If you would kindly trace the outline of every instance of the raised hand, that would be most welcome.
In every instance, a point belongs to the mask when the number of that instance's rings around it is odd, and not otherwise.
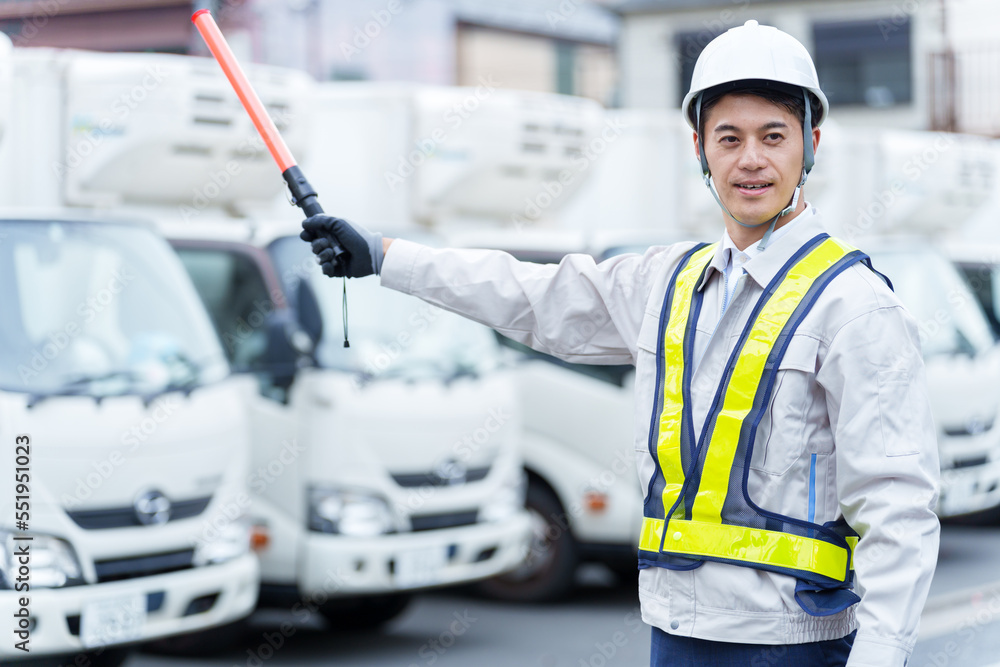
[[[323,273],[328,276],[357,278],[379,273],[384,255],[382,234],[371,232],[362,226],[339,218],[325,215],[316,215],[306,219],[302,224],[303,230],[300,235],[303,240],[310,243],[313,251],[319,259]],[[335,258],[332,248],[333,239],[343,248],[345,254]]]

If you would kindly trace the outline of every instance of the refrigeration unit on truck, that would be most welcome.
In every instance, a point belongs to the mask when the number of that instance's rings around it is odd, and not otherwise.
[[[217,337],[183,267],[165,242],[143,226],[39,215],[0,219],[0,437],[6,445],[0,491],[0,613],[8,630],[0,647],[1,663],[63,655],[66,664],[120,664],[132,643],[227,624],[250,613],[257,599],[258,563],[250,551],[250,531],[247,516],[248,436],[243,397],[251,391],[244,378],[232,376]]]
[[[262,599],[271,604],[313,603],[337,627],[371,626],[391,619],[404,609],[413,591],[480,580],[514,568],[526,554],[529,522],[524,503],[520,420],[511,372],[503,367],[500,350],[489,329],[379,286],[376,278],[348,283],[350,347],[345,347],[342,320],[343,282],[322,275],[293,215],[290,224],[259,224],[226,220],[164,226],[196,285],[235,369],[256,376],[260,392],[250,403],[254,437],[252,471],[253,513],[272,538],[261,554]]]

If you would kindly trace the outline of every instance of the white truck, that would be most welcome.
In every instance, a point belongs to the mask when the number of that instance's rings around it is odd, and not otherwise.
[[[373,285],[351,285],[354,346],[344,351],[337,339],[340,322],[339,284],[318,274],[307,245],[297,238],[298,211],[286,206],[283,182],[214,60],[158,55],[72,53],[39,49],[23,55],[20,67],[36,104],[48,103],[61,110],[62,126],[43,126],[51,135],[68,137],[69,155],[34,154],[29,158],[60,175],[59,187],[22,178],[14,184],[16,203],[59,200],[70,206],[135,212],[169,234],[193,278],[233,368],[256,387],[242,397],[251,430],[251,462],[242,480],[250,486],[238,507],[258,530],[263,599],[320,611],[341,625],[373,625],[400,614],[413,590],[472,581],[511,569],[524,557],[530,520],[523,510],[523,478],[518,453],[520,428],[511,379],[496,362],[498,349],[486,330],[410,301],[396,307],[389,292],[367,295]],[[300,72],[254,66],[250,77],[294,153],[305,154],[312,81]],[[372,318],[379,302],[404,319]]]
[[[550,247],[566,252],[566,236],[557,231],[545,234],[546,222],[586,187],[612,147],[622,140],[627,121],[609,115],[593,101],[564,96],[498,89],[487,81],[474,88],[446,88],[397,84],[322,84],[314,102],[319,122],[311,134],[315,143],[303,166],[330,212],[378,229],[429,227],[447,236],[449,246],[467,244],[508,247],[528,238],[545,239],[534,249],[542,257]],[[633,574],[642,500],[631,451],[630,369],[577,368],[591,374],[580,375],[541,361],[519,363],[515,373],[525,430],[523,454],[528,483],[526,500],[534,529],[527,560],[514,571],[482,584],[481,589],[500,598],[540,600],[559,598],[571,589],[578,563],[600,561]]]
[[[928,386],[937,429],[941,466],[941,490],[937,511],[944,518],[957,517],[974,522],[988,522],[1000,515],[1000,425],[996,422],[1000,407],[1000,347],[980,304],[968,285],[938,248],[932,248],[925,239],[881,238],[863,245],[878,269],[891,277],[897,293],[917,320],[927,372]]]
[[[383,623],[403,611],[414,590],[472,582],[512,569],[525,557],[529,523],[524,507],[520,417],[510,371],[503,368],[499,347],[487,328],[379,287],[376,280],[353,281],[348,285],[351,347],[345,348],[341,325],[343,284],[322,275],[293,215],[284,223],[241,224],[231,221],[169,225],[164,228],[192,276],[236,369],[257,376],[261,392],[250,404],[254,426],[253,513],[273,537],[261,554],[263,602],[293,605],[305,598],[338,627],[361,627]]]
[[[7,444],[0,489],[0,612],[9,631],[0,645],[0,662],[77,653],[96,664],[118,664],[128,653],[115,647],[229,623],[250,613],[257,599],[258,562],[250,552],[250,525],[241,504],[247,498],[248,434],[244,398],[251,390],[242,378],[231,376],[217,338],[182,266],[164,241],[147,228],[75,217],[36,214],[2,218],[0,327],[4,362],[0,366],[0,435]]]
[[[66,83],[75,81],[62,54],[34,52],[23,63],[4,37],[0,46],[0,173],[0,358],[0,440],[4,441],[0,483],[0,614],[4,619],[0,663],[121,664],[135,643],[221,626],[249,615],[257,601],[259,565],[251,550],[251,526],[243,505],[248,497],[249,436],[245,397],[254,391],[247,379],[232,375],[206,312],[175,253],[140,217],[124,216],[116,223],[105,213],[69,208],[67,172],[59,167],[74,159]]]

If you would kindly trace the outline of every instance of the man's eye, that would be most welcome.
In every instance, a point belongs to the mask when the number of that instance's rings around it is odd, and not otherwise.
[[[768,140],[773,141],[779,141],[783,139],[783,135],[779,133],[771,133],[766,136],[767,141]]]
[[[725,136],[720,139],[720,143],[725,143],[734,144],[739,140],[734,136]]]

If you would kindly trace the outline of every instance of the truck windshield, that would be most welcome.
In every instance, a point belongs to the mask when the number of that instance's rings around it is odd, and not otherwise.
[[[126,225],[53,221],[0,221],[0,389],[42,396],[57,394],[103,396],[126,394],[153,395],[172,388],[187,389],[225,377],[229,373],[221,347],[187,275],[167,244],[146,229]]]
[[[982,307],[951,263],[935,253],[927,251],[885,251],[869,252],[875,268],[889,277],[898,296],[916,320],[924,357],[961,354],[974,357],[990,349],[994,343],[994,338]]]
[[[484,372],[496,367],[500,359],[498,345],[489,329],[459,316],[429,305],[416,298],[381,287],[377,278],[349,281],[348,293],[350,348],[343,348],[342,313],[343,284],[341,279],[332,279],[322,274],[308,245],[296,237],[285,237],[274,242],[270,249],[290,303],[294,308],[299,281],[304,278],[312,288],[319,303],[324,329],[316,354],[320,366],[359,374],[370,379],[396,377],[415,378],[449,378]]]
[[[955,264],[969,285],[984,310],[995,337],[1000,339],[1000,264],[989,261],[956,261]]]

